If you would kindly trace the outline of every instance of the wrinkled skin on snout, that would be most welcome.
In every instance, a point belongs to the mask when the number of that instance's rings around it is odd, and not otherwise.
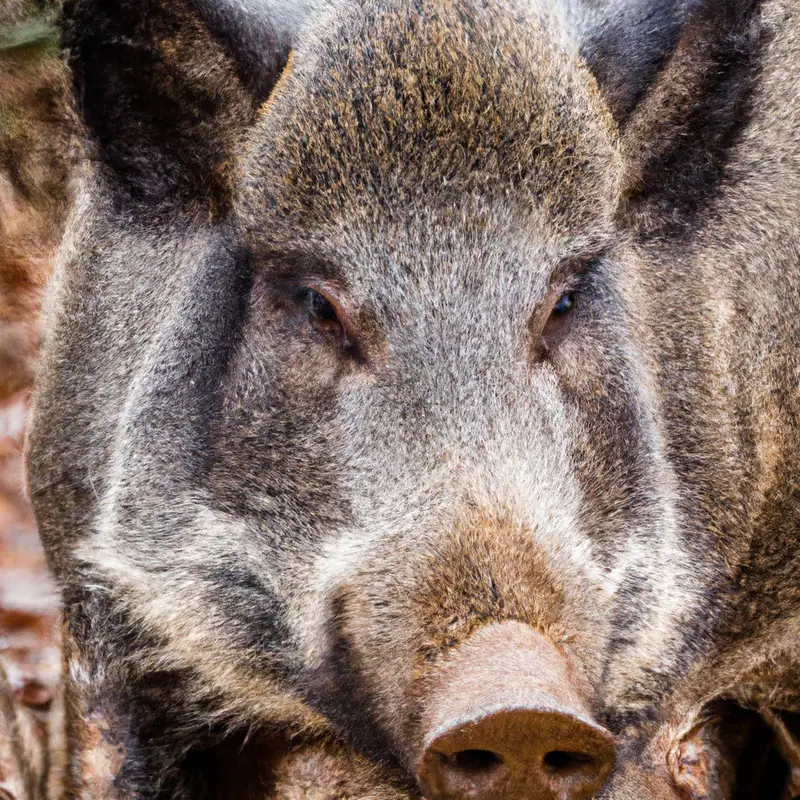
[[[797,680],[797,486],[798,177],[779,166],[797,155],[790,113],[776,112],[773,83],[796,51],[797,12],[787,4],[701,4],[633,112],[596,79],[614,70],[612,41],[590,69],[550,14],[511,4],[384,1],[321,9],[289,35],[285,8],[274,23],[225,31],[225,6],[155,5],[147,32],[135,26],[137,2],[107,14],[90,2],[74,3],[67,41],[93,158],[55,279],[30,446],[30,482],[49,558],[64,587],[75,717],[103,714],[106,736],[126,744],[117,787],[127,797],[245,796],[233,777],[196,758],[248,729],[327,737],[357,750],[391,790],[445,799],[743,797],[743,779],[724,771],[747,737],[709,737],[708,760],[686,758],[681,743],[717,698],[753,712],[800,710]],[[253,64],[254,43],[276,55]],[[108,31],[133,36],[129,52]],[[80,793],[80,765],[69,778]]]

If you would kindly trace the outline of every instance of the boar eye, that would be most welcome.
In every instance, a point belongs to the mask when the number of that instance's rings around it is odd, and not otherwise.
[[[548,317],[541,331],[541,337],[538,348],[538,357],[545,357],[558,345],[565,336],[569,327],[568,323],[571,313],[575,307],[577,295],[574,290],[561,295],[551,309]]]
[[[338,318],[334,307],[330,301],[320,293],[312,289],[306,289],[306,301],[310,319],[316,324],[328,327],[332,324],[338,325]]]
[[[570,312],[573,308],[575,303],[575,298],[574,293],[570,292],[561,296],[553,308],[552,313],[554,316],[559,317],[563,316]]]
[[[345,328],[342,315],[336,303],[321,292],[309,287],[305,287],[299,292],[298,299],[307,316],[310,323],[317,330],[329,336],[340,336],[346,345],[348,338],[345,334]]]
[[[336,289],[326,286],[318,289],[306,285],[298,289],[294,296],[297,306],[312,328],[332,342],[340,353],[360,363],[364,363],[364,356],[358,338],[358,333],[352,316],[348,313],[346,300],[338,298]]]

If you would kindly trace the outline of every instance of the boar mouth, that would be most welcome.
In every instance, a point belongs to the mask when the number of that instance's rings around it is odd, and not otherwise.
[[[774,710],[755,711],[747,709],[730,700],[715,700],[704,708],[699,721],[681,740],[671,754],[670,759],[674,778],[687,800],[714,798],[721,800],[797,800],[800,796],[800,714]]]

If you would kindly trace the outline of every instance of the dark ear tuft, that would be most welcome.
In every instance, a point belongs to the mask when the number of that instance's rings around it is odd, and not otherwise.
[[[748,103],[757,80],[760,54],[764,43],[758,10],[760,0],[697,0],[691,7],[677,37],[674,49],[624,123],[622,130],[623,151],[626,158],[622,213],[632,216],[641,233],[663,226],[682,227],[698,211],[723,174],[727,154],[748,116]]]
[[[293,8],[290,19],[282,18],[276,7],[271,14],[265,13],[270,3],[249,3],[232,0],[189,0],[231,59],[242,84],[258,102],[267,98],[286,64],[296,29],[308,12],[307,0],[287,0]]]
[[[600,4],[592,10],[584,9],[580,45],[582,54],[591,68],[603,90],[606,101],[618,122],[623,124],[675,47],[681,26],[687,14],[688,0],[613,0]]]
[[[290,47],[276,38],[266,19],[248,28],[250,39],[241,35],[234,3],[182,0],[68,0],[64,8],[64,42],[67,48],[78,107],[99,151],[98,155],[127,195],[143,202],[192,202],[224,207],[228,193],[227,164],[243,128],[253,117],[259,101],[274,85]],[[257,63],[254,55],[263,44]]]

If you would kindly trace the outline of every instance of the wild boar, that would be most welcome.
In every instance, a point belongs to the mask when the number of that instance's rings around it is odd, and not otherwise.
[[[578,51],[555,13],[528,0],[338,0],[321,6],[193,0],[73,0],[66,9],[66,42],[87,143],[80,190],[51,290],[29,448],[30,487],[48,557],[63,587],[71,743],[67,797],[171,798],[291,796],[268,766],[290,742],[315,742],[368,766],[369,781],[338,795],[497,800],[794,797],[795,712],[800,711],[798,532],[798,342],[800,338],[800,10],[792,0],[699,0],[650,33],[607,24]],[[85,785],[86,766],[101,756],[113,763],[114,781],[99,793]]]

